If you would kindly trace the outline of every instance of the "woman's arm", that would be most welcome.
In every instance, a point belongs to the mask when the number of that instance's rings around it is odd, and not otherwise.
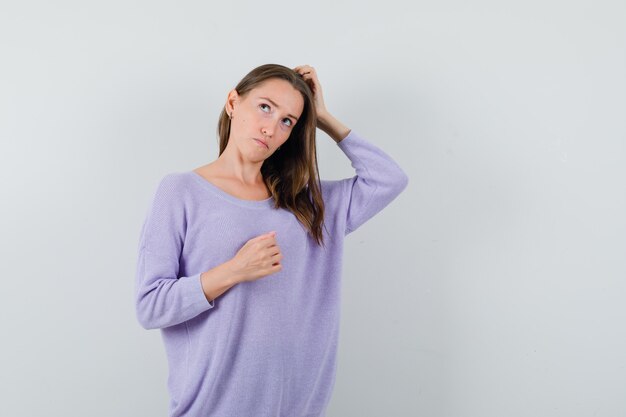
[[[312,90],[316,107],[317,119],[317,126],[331,137],[350,160],[356,172],[355,176],[338,181],[322,181],[327,189],[327,206],[333,210],[338,210],[344,214],[346,234],[351,233],[385,207],[405,189],[408,183],[408,177],[399,165],[384,151],[365,139],[356,132],[348,128],[328,112],[324,102],[321,85],[314,68],[306,65],[294,68],[308,84]]]
[[[318,114],[318,127],[327,134],[337,143],[341,142],[350,132],[351,130],[343,124],[328,112],[322,114]]]
[[[204,292],[200,272],[187,275],[181,274],[179,262],[186,231],[186,213],[183,196],[181,192],[184,188],[176,175],[168,175],[161,180],[154,195],[151,207],[148,211],[140,236],[135,295],[136,313],[139,323],[146,329],[164,328],[184,322],[213,307],[213,302],[208,300]],[[220,282],[214,278],[211,283]]]
[[[200,278],[203,291],[208,301],[211,302],[224,293],[232,287],[240,282],[238,275],[233,270],[231,261],[228,261],[200,274]]]
[[[234,257],[207,271],[184,274],[181,270],[180,260],[188,228],[187,219],[189,211],[186,205],[185,184],[181,182],[182,176],[178,174],[169,174],[160,181],[149,209],[140,234],[136,281],[136,314],[139,322],[145,329],[165,328],[185,322],[214,307],[214,300],[236,284],[261,278],[266,275],[280,271],[282,267],[280,261],[282,256],[273,231],[251,238],[239,249]]]

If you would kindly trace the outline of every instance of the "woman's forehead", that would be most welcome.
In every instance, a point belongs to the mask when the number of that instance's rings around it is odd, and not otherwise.
[[[296,89],[287,81],[278,79],[269,79],[260,84],[251,91],[251,96],[258,98],[263,98],[273,102],[274,106],[299,114],[302,112],[304,105],[304,100],[300,92]]]

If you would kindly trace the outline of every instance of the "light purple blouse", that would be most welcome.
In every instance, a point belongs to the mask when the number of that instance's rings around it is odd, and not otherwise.
[[[337,144],[350,160],[357,175],[340,180],[321,180],[321,187],[325,208],[324,248],[317,245],[292,213],[283,209],[274,209],[272,198],[264,200],[243,200],[225,192],[192,171],[166,174],[160,181],[142,228],[139,242],[136,281],[136,312],[139,323],[146,329],[160,329],[165,346],[169,368],[170,417],[323,417],[334,386],[340,315],[340,291],[344,237],[383,209],[407,187],[408,177],[398,164],[380,149],[352,131]],[[282,270],[252,282],[239,283],[209,303],[202,289],[200,274],[232,258],[247,240],[273,230],[277,231],[276,238],[282,254]]]

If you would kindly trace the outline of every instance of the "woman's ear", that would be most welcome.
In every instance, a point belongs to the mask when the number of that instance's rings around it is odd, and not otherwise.
[[[236,90],[237,89],[232,89],[228,94],[225,107],[226,111],[229,116],[232,116],[235,106],[239,101],[240,96],[239,95]]]

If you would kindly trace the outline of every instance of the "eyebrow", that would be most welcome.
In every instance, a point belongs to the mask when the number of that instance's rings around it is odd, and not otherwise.
[[[280,108],[280,106],[271,99],[267,97],[259,97],[259,98],[267,100],[273,105],[277,108]],[[298,121],[298,118],[295,116],[291,114],[289,114],[287,115],[293,118],[297,121]]]

